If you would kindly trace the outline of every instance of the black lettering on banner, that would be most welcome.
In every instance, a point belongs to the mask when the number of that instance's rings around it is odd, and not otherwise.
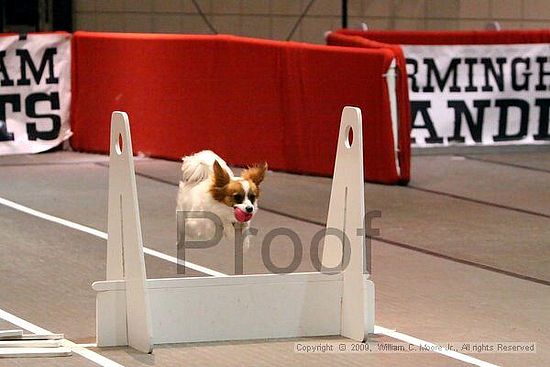
[[[517,57],[512,60],[511,65],[511,84],[514,91],[529,91],[529,83],[530,77],[533,73],[528,71],[530,67],[530,58],[521,58]],[[522,64],[525,65],[525,70],[522,74],[524,78],[522,84],[518,83],[518,64]]]
[[[438,136],[435,129],[434,124],[429,114],[429,110],[431,106],[431,101],[411,101],[411,113],[412,129],[427,129],[429,133],[430,137],[425,139],[425,142],[431,144],[439,144],[443,143],[443,138]],[[425,124],[423,125],[416,125],[415,123],[417,115],[419,111]],[[415,143],[415,139],[413,136],[412,143]]]
[[[495,106],[499,108],[498,134],[493,137],[495,142],[518,140],[526,136],[528,131],[529,111],[529,105],[526,101],[517,99],[497,99],[495,102]],[[507,134],[508,116],[508,111],[510,107],[515,107],[520,109],[520,126],[519,131],[515,134]]]
[[[27,66],[28,66],[36,83],[39,85],[47,65],[49,75],[46,80],[46,84],[55,84],[59,83],[59,79],[54,74],[54,56],[57,52],[57,48],[47,48],[45,51],[41,60],[38,70],[32,59],[28,50],[22,49],[16,49],[16,55],[20,57],[20,68],[21,76],[17,83],[19,85],[30,85],[31,81],[27,76]]]
[[[548,57],[537,57],[536,60],[539,66],[539,81],[535,88],[538,91],[542,91],[547,90],[547,87],[544,83],[544,77],[546,76],[550,76],[550,71],[545,71],[544,66],[544,64],[548,61]]]
[[[14,141],[14,134],[9,132],[7,129],[6,116],[6,105],[11,103],[12,107],[12,112],[20,112],[21,110],[20,95],[16,94],[11,94],[7,95],[0,95],[0,141]]]
[[[474,92],[478,91],[478,87],[474,85],[473,80],[473,69],[474,65],[478,63],[478,59],[476,58],[465,58],[464,61],[465,63],[468,67],[468,86],[465,87],[465,92]]]
[[[410,87],[412,92],[419,92],[419,89],[416,78],[416,75],[418,71],[418,62],[414,59],[410,58],[406,58],[407,71],[409,80],[410,82]],[[407,67],[411,64],[413,68],[412,72],[408,72],[409,68]]]
[[[2,77],[2,81],[0,83],[1,86],[12,86],[14,85],[14,81],[10,79],[5,65],[4,59],[6,55],[6,51],[0,51],[0,73]]]
[[[463,142],[465,141],[465,137],[461,135],[462,121],[462,116],[464,116],[471,135],[473,140],[478,143],[482,142],[482,135],[485,109],[490,106],[490,100],[474,100],[473,104],[477,111],[477,116],[475,122],[469,109],[465,102],[460,100],[449,100],[447,106],[454,109],[454,135],[448,139],[450,141]]]
[[[503,64],[506,63],[506,58],[500,57],[495,59],[498,66],[498,74],[495,68],[492,59],[488,58],[481,58],[481,62],[484,66],[485,85],[482,87],[482,91],[493,91],[493,86],[489,82],[489,72],[492,75],[494,80],[498,86],[498,90],[502,92],[504,89],[504,85]]]
[[[539,106],[540,110],[539,121],[539,129],[538,133],[534,136],[534,140],[550,140],[549,123],[550,113],[549,115],[550,105],[550,99],[538,99],[535,101],[535,105]]]
[[[460,92],[460,88],[457,84],[457,67],[461,62],[461,58],[453,58],[450,63],[447,69],[443,78],[442,78],[433,58],[427,58],[422,61],[427,67],[427,85],[423,88],[423,92],[434,92],[434,88],[432,85],[432,75],[436,80],[437,85],[439,90],[443,92],[445,88],[448,81],[452,73],[452,85],[449,89],[450,92]]]
[[[36,114],[36,104],[41,101],[50,101],[51,110],[60,110],[60,101],[58,92],[54,92],[49,95],[45,93],[37,93],[31,94],[26,98],[25,103],[26,113],[29,118],[50,118],[52,121],[52,126],[51,130],[43,131],[38,131],[37,128],[36,123],[28,121],[26,125],[27,129],[28,140],[55,140],[59,135],[61,124],[61,120],[60,116],[53,114]]]

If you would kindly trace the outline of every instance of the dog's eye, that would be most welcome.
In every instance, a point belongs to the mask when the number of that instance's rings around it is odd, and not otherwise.
[[[254,202],[256,198],[257,197],[253,194],[249,194],[248,197],[251,202]]]
[[[242,194],[234,194],[233,196],[235,201],[239,203],[243,201],[244,198]]]

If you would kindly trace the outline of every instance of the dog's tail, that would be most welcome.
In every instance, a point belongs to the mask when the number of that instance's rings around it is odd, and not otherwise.
[[[195,185],[203,181],[208,179],[213,172],[213,163],[217,160],[221,166],[230,176],[234,176],[232,170],[227,166],[226,162],[213,152],[209,150],[204,150],[193,155],[182,157],[183,164],[181,169],[182,171],[182,180],[180,184],[189,185]]]

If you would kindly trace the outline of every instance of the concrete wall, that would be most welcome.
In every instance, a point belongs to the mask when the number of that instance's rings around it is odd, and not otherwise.
[[[412,29],[416,30],[457,29],[482,29],[488,22],[498,20],[503,28],[550,28],[550,0],[349,0],[349,27],[358,27],[361,22],[366,22],[371,29]],[[212,33],[197,12],[191,0],[74,0],[74,30],[176,33]],[[271,39],[285,39],[300,15],[310,0],[197,0],[204,13],[219,33],[232,34]],[[340,27],[341,0],[316,0],[291,40],[319,43],[324,43],[324,31]]]

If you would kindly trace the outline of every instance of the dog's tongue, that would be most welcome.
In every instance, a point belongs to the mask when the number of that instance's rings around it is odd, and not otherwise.
[[[252,214],[244,211],[239,208],[235,208],[234,211],[234,215],[238,222],[246,222],[250,220],[252,218]]]

